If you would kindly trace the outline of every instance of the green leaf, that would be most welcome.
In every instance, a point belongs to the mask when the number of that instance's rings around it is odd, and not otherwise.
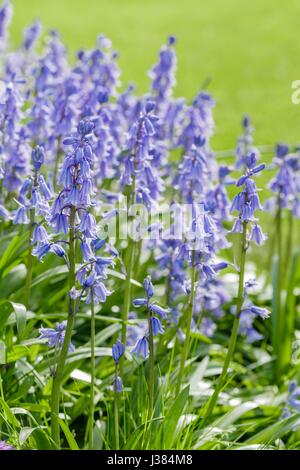
[[[22,339],[25,331],[26,325],[26,307],[22,304],[9,301],[2,301],[0,304],[0,332],[2,328],[3,329],[6,323],[12,312],[16,313],[15,314],[17,329],[19,339]]]
[[[19,423],[14,414],[8,405],[3,398],[0,397],[0,407],[2,408],[3,414],[4,417],[8,424],[12,425],[14,429],[19,427]]]
[[[22,446],[30,436],[38,427],[24,427],[20,430],[19,437],[19,442],[20,446]]]
[[[250,438],[244,442],[245,445],[260,444],[264,444],[266,445],[285,435],[287,432],[291,432],[300,425],[300,413],[294,415],[282,420],[277,421],[276,423],[268,427]]]
[[[16,321],[18,334],[19,339],[22,339],[23,336],[25,331],[26,325],[26,307],[22,304],[18,303],[10,302],[14,311],[16,317]]]
[[[163,426],[163,445],[165,449],[172,449],[172,446],[176,437],[176,431],[180,417],[181,417],[188,402],[189,394],[189,385],[181,391],[179,395],[174,402],[166,415],[165,420]]]
[[[13,260],[16,257],[18,249],[28,236],[28,234],[21,236],[17,235],[15,236],[8,245],[6,249],[2,255],[1,254],[0,263],[0,276],[2,276],[3,272],[3,271]]]
[[[74,437],[67,424],[60,418],[59,419],[59,423],[62,430],[64,434],[71,449],[72,450],[80,450]]]
[[[0,364],[6,364],[6,343],[5,345],[4,341],[0,341]]]
[[[292,343],[294,339],[295,316],[296,310],[295,290],[297,283],[297,271],[299,259],[299,251],[292,256],[288,275],[287,290],[284,321],[283,328],[283,336],[281,339],[280,356],[281,354],[281,364],[284,368],[290,364],[290,360],[292,352]]]

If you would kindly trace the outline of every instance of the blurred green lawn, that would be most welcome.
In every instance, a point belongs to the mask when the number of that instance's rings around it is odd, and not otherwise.
[[[12,31],[15,44],[20,41],[23,27],[35,18],[40,18],[46,27],[59,29],[72,54],[77,48],[93,46],[97,33],[102,32],[113,40],[114,47],[121,53],[120,62],[123,72],[123,82],[133,81],[138,84],[139,91],[146,91],[149,83],[147,72],[156,59],[158,49],[171,32],[179,38],[177,48],[179,61],[178,82],[176,94],[190,98],[197,92],[200,85],[207,77],[213,78],[209,88],[217,100],[216,114],[217,132],[214,142],[215,149],[233,148],[238,134],[241,115],[246,111],[252,116],[256,129],[256,142],[260,144],[273,144],[276,140],[300,143],[300,106],[291,104],[291,82],[300,78],[299,43],[300,2],[296,0],[254,0],[248,1],[234,0],[14,0],[15,13]]]

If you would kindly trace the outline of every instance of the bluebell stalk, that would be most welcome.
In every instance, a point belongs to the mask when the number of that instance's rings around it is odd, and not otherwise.
[[[140,113],[138,120],[133,124],[129,132],[129,136],[127,152],[124,162],[124,169],[121,180],[122,185],[129,187],[129,197],[128,204],[130,206],[136,202],[145,204],[149,211],[151,207],[161,189],[161,179],[153,173],[153,169],[149,160],[149,151],[151,147],[151,139],[155,133],[155,126],[157,122],[157,118],[153,113],[154,103],[150,101],[146,103],[144,112]],[[124,298],[122,313],[122,335],[121,339],[124,344],[126,343],[126,324],[131,302],[131,280],[135,256],[135,241],[129,237],[125,263],[126,269],[126,274]]]
[[[27,271],[25,285],[25,289],[24,304],[27,309],[29,308],[31,287],[32,275],[33,264],[32,247],[32,238],[34,233],[35,225],[36,199],[38,192],[38,188],[39,184],[38,181],[40,169],[43,164],[45,160],[45,155],[43,147],[38,146],[33,149],[32,154],[32,162],[34,170],[34,174],[33,179],[31,183],[31,195],[30,197],[31,201],[29,227],[29,244],[27,262]],[[37,230],[35,233],[35,239],[37,236]],[[42,228],[39,230],[43,230],[43,226]]]
[[[293,234],[293,222],[294,218],[300,217],[300,191],[299,186],[300,162],[300,158],[298,153],[290,154],[288,146],[279,143],[276,148],[276,154],[273,160],[273,164],[277,170],[277,173],[270,183],[269,187],[274,194],[266,203],[266,208],[274,213],[275,221],[275,228],[273,242],[271,249],[277,251],[276,276],[276,292],[274,292],[274,309],[277,315],[274,315],[272,340],[274,351],[276,358],[274,364],[274,378],[278,383],[282,376],[282,371],[288,364],[291,351],[291,345],[292,339],[289,334],[286,326],[284,306],[282,300],[282,293],[286,287],[285,279],[287,279],[288,262],[292,259]],[[286,244],[284,247],[283,228],[283,218],[284,212],[288,212],[288,231],[286,239]],[[288,353],[284,354],[287,349]]]
[[[167,311],[158,305],[152,303],[152,299],[154,291],[150,276],[149,276],[144,279],[143,286],[145,294],[145,297],[141,298],[137,298],[133,300],[133,305],[138,308],[141,307],[146,307],[148,318],[148,331],[145,335],[138,339],[132,351],[132,353],[145,358],[149,358],[148,387],[148,406],[147,419],[151,420],[153,416],[154,394],[154,336],[165,333],[160,320],[156,315],[160,316],[162,319],[166,319]]]
[[[246,171],[244,175],[238,179],[236,186],[243,189],[235,196],[231,207],[231,211],[237,211],[239,215],[234,224],[232,232],[240,234],[239,282],[236,305],[236,310],[232,329],[227,352],[221,374],[218,380],[213,394],[207,403],[202,424],[203,427],[212,414],[218,399],[220,393],[226,382],[229,367],[234,354],[238,334],[241,315],[245,297],[245,272],[246,254],[249,241],[253,240],[256,244],[261,245],[266,238],[258,224],[254,216],[256,210],[262,209],[259,199],[255,182],[252,177],[260,172],[265,168],[265,164],[256,165],[257,157],[255,153],[251,153],[245,158]],[[250,312],[255,314],[263,318],[267,318],[269,314],[268,310],[255,307],[250,307]],[[248,230],[249,226],[253,228],[249,234]]]

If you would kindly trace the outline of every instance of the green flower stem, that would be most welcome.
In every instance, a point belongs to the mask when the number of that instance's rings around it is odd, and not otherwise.
[[[276,327],[274,333],[275,337],[274,346],[276,358],[275,363],[275,379],[277,383],[280,381],[282,364],[281,349],[281,342],[283,338],[284,321],[283,316],[283,311],[281,303],[282,284],[283,272],[282,242],[282,213],[281,198],[279,195],[278,200],[278,211],[276,217],[277,239],[277,254],[278,258],[277,273],[276,303],[277,316]]]
[[[121,343],[126,344],[127,321],[131,303],[131,280],[134,267],[135,253],[135,242],[130,236],[128,239],[128,244],[126,252],[125,264],[126,270],[126,275],[124,293],[124,299],[122,313],[122,322]],[[133,177],[132,185],[130,189],[129,200],[129,206],[134,203],[135,197],[135,177]],[[127,208],[127,224],[129,221],[129,208]],[[123,358],[121,358],[120,363],[121,370],[122,370]],[[129,235],[127,232],[127,238]]]
[[[24,300],[24,304],[27,310],[29,308],[30,298],[31,285],[32,277],[33,261],[32,250],[32,246],[31,242],[33,234],[35,219],[35,208],[31,208],[30,211],[30,215],[29,236],[28,247],[27,266],[27,270],[25,284]],[[33,187],[37,187],[37,172],[35,172],[34,175]]]
[[[119,450],[120,446],[119,439],[119,393],[117,390],[118,369],[118,365],[116,365],[115,370],[114,392],[114,420],[115,440],[115,450]]]
[[[182,353],[181,358],[180,368],[176,388],[176,396],[180,391],[185,369],[185,364],[188,356],[190,339],[191,327],[192,320],[194,307],[195,293],[196,272],[195,261],[195,250],[193,250],[192,257],[191,283],[191,290],[187,318],[186,332],[186,336]]]
[[[68,315],[64,341],[57,361],[57,365],[54,373],[52,386],[51,407],[51,434],[54,445],[58,450],[60,447],[60,429],[58,417],[59,417],[60,394],[64,368],[71,341],[73,327],[75,314],[75,301],[69,295],[68,304],[69,304],[68,311]],[[70,213],[69,249],[69,292],[75,284],[75,240],[74,236],[75,214],[75,208],[72,206]]]
[[[149,343],[149,365],[148,386],[148,390],[149,396],[148,407],[147,420],[151,420],[153,415],[154,393],[154,342],[153,338],[152,317],[152,312],[148,307],[148,321],[149,339],[148,337]]]
[[[285,259],[284,274],[284,279],[286,279],[286,275],[289,267],[289,262],[290,262],[292,258],[293,240],[294,222],[294,218],[292,210],[288,210],[288,231],[286,239]]]
[[[89,449],[92,450],[93,448],[93,441],[94,419],[94,396],[95,374],[95,319],[94,298],[94,294],[92,288],[91,290],[91,344],[90,342],[91,350],[91,367],[90,365],[91,373],[90,395],[89,426]]]
[[[227,375],[230,364],[235,350],[236,342],[238,334],[238,330],[240,321],[240,313],[243,305],[244,297],[244,284],[245,266],[247,246],[247,222],[243,222],[243,231],[241,235],[241,247],[240,260],[239,283],[237,300],[236,305],[236,315],[234,321],[228,348],[223,367],[221,374],[219,378],[214,392],[208,403],[202,424],[203,427],[209,418],[212,414],[218,399],[218,397],[226,382]]]

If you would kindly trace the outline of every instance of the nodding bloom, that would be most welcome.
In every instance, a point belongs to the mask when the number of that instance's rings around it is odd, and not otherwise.
[[[144,337],[138,339],[134,347],[131,352],[137,355],[138,356],[144,357],[146,359],[149,355],[149,348],[148,339],[146,336],[142,336]]]
[[[0,443],[0,451],[4,451],[15,450],[15,448],[11,445],[6,442],[7,441],[1,440]]]
[[[246,281],[244,285],[243,304],[240,312],[239,313],[240,316],[239,331],[240,334],[246,337],[248,342],[251,343],[258,341],[264,338],[253,326],[255,319],[265,319],[269,318],[271,312],[267,309],[263,307],[255,306],[249,299],[248,301],[249,292],[257,283],[255,279],[251,279]]]
[[[115,364],[118,364],[125,351],[125,347],[123,343],[118,340],[117,339],[116,344],[115,343],[112,347],[112,356],[115,362]]]
[[[138,308],[141,307],[146,307],[151,322],[153,335],[156,336],[159,334],[164,334],[164,330],[160,319],[165,320],[167,317],[168,310],[165,309],[156,304],[152,303],[152,298],[154,295],[154,288],[150,276],[147,276],[143,282],[143,288],[145,293],[145,297],[141,298],[137,298],[133,300],[133,305]],[[140,338],[138,338],[134,347],[131,352],[137,355],[142,357],[147,358],[149,354],[149,346],[148,342],[149,332],[147,332]]]
[[[253,144],[253,129],[249,115],[245,115],[242,120],[242,125],[243,133],[241,137],[239,137],[236,149],[236,168],[241,168],[247,166],[246,160],[248,155],[252,153],[255,155],[256,160],[260,159],[259,158],[259,152],[257,148]]]
[[[251,234],[247,233],[248,240],[253,240],[259,245],[265,241],[266,237],[257,223],[255,216],[255,211],[263,209],[260,203],[258,192],[253,176],[264,170],[265,164],[256,165],[257,158],[255,153],[250,153],[245,160],[245,174],[238,179],[236,186],[243,189],[234,198],[231,207],[231,212],[237,211],[239,214],[232,228],[232,232],[239,233],[243,232],[244,223],[250,224],[252,228]]]
[[[45,328],[43,327],[39,329],[40,337],[40,339],[47,339],[47,341],[49,348],[53,348],[57,349],[61,348],[64,341],[66,326],[67,322],[63,321],[62,323],[56,323],[55,328]],[[71,342],[69,349],[70,352],[73,352],[75,349],[74,345]]]

